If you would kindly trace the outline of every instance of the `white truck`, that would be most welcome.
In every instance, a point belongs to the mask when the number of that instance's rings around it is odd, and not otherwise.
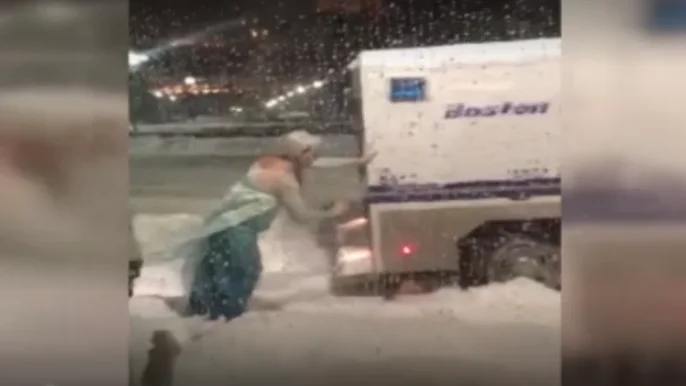
[[[359,172],[367,189],[357,214],[330,227],[335,234],[331,252],[334,259],[333,290],[342,294],[373,289],[392,294],[405,279],[433,286],[445,280],[459,283],[463,288],[525,275],[554,288],[560,288],[560,177],[559,168],[561,124],[560,113],[560,39],[537,39],[520,41],[453,45],[436,47],[363,51],[349,67],[351,82],[349,96],[363,151],[373,150],[379,153],[369,166]]]

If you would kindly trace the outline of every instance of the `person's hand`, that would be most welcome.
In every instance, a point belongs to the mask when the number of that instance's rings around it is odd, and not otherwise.
[[[361,166],[365,166],[367,165],[377,156],[378,152],[374,151],[371,152],[366,154],[361,157],[358,162]]]
[[[347,201],[338,201],[333,204],[333,205],[330,210],[332,214],[336,217],[341,216],[346,213],[349,209],[350,205]]]

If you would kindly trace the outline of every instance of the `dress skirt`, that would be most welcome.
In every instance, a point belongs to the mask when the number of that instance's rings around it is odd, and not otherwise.
[[[261,258],[258,246],[258,232],[252,227],[246,224],[235,226],[207,237],[205,251],[198,263],[190,290],[189,307],[192,314],[207,316],[214,320],[224,317],[227,321],[242,315],[246,310],[260,277],[262,270]]]

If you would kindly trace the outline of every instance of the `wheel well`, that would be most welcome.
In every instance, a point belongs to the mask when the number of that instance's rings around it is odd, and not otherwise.
[[[504,234],[517,234],[526,236],[536,240],[553,244],[560,245],[561,234],[560,219],[556,218],[542,218],[540,219],[523,220],[491,221],[487,222],[476,228],[459,240],[458,243],[476,239],[495,239],[500,237]]]
[[[559,218],[539,218],[541,219],[497,221],[487,222],[476,228],[468,234],[457,241],[457,253],[458,251],[460,277],[459,281],[461,287],[466,288],[477,285],[487,284],[487,280],[483,274],[491,252],[508,240],[508,235],[517,235],[524,236],[543,243],[547,243],[560,246],[561,240],[561,223]]]

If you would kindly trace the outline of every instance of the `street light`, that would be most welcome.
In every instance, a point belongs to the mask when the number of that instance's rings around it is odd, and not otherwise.
[[[195,77],[189,76],[184,79],[184,83],[189,86],[195,85],[197,82],[198,81],[194,78]]]
[[[129,52],[128,55],[128,63],[130,68],[134,68],[148,61],[151,58],[147,55],[133,52]]]
[[[325,82],[320,81],[316,81],[314,82],[313,83],[313,87],[318,89],[319,88],[323,87],[324,83]]]
[[[298,86],[296,90],[299,94],[303,94],[306,90],[305,87],[301,86]]]

